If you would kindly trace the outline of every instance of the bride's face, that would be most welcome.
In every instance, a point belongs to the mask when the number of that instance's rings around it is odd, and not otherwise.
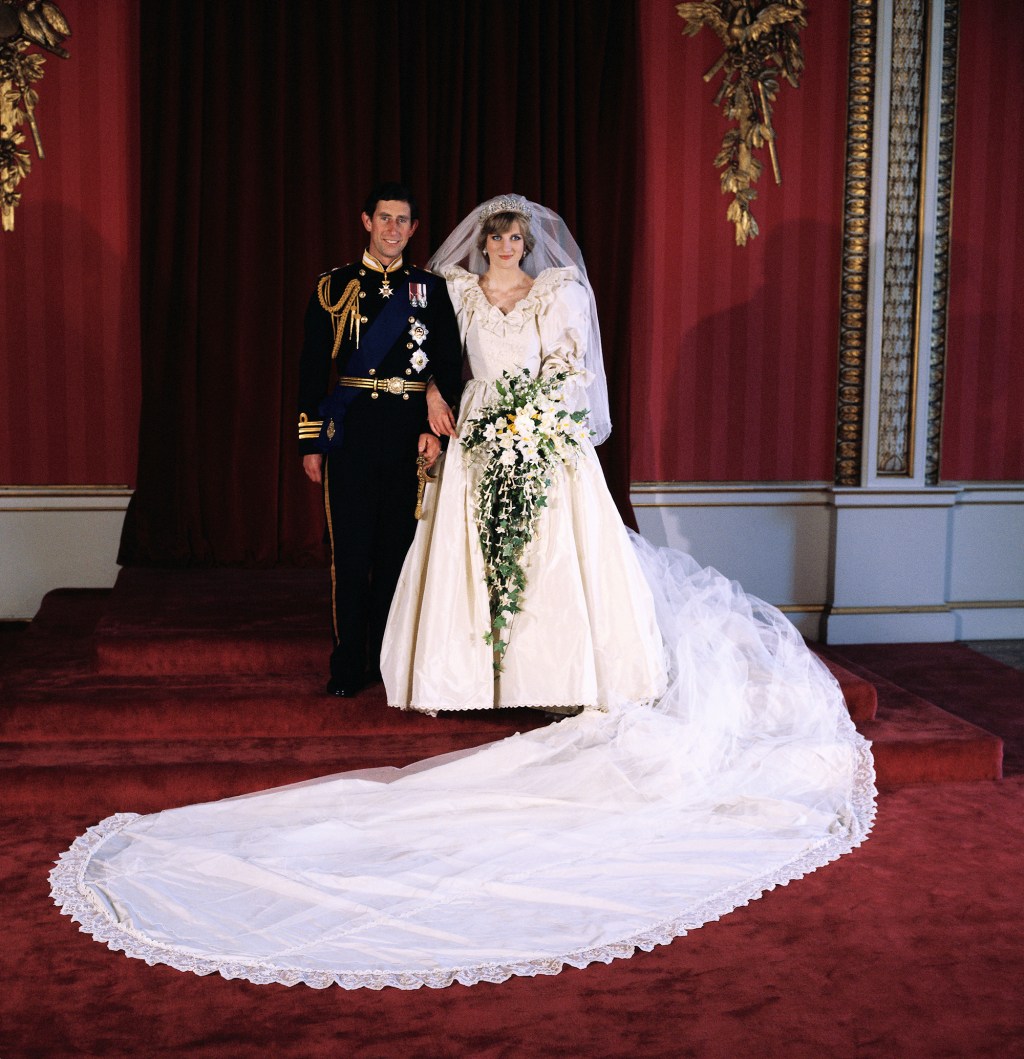
[[[491,267],[513,269],[519,267],[523,257],[524,249],[524,241],[518,221],[513,221],[505,232],[493,232],[488,236],[486,246]]]

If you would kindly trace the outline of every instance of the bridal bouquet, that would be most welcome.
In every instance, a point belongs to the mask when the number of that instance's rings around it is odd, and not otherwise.
[[[520,611],[521,595],[527,583],[522,558],[533,536],[541,508],[546,506],[553,467],[574,461],[582,443],[591,435],[586,422],[587,410],[571,412],[564,405],[563,389],[572,373],[562,372],[541,380],[524,370],[518,373],[505,372],[496,385],[498,397],[464,425],[462,444],[468,452],[486,461],[478,489],[476,522],[483,555],[489,598],[491,626],[483,638],[493,648],[495,673],[500,673],[514,615]]]

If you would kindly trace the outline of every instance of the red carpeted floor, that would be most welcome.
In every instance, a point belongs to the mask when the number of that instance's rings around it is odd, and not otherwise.
[[[1024,889],[1024,674],[954,644],[821,649],[842,683],[854,716],[875,744],[883,790],[874,836],[855,853],[668,946],[605,966],[501,984],[410,992],[289,989],[197,977],[127,959],[84,936],[50,904],[46,877],[53,860],[86,826],[115,811],[148,811],[368,764],[398,764],[544,722],[531,713],[430,719],[386,710],[379,687],[349,704],[322,697],[324,576],[317,572],[124,572],[115,592],[53,592],[27,630],[2,637],[0,721],[4,815],[1,850],[4,885],[3,991],[0,995],[0,1056],[428,1056],[903,1057],[1024,1055],[1024,948],[1020,943],[1020,896]],[[1006,743],[1007,778],[999,781],[1001,746]]]

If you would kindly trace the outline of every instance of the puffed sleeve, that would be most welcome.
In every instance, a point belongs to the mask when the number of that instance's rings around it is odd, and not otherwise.
[[[477,277],[458,265],[445,270],[443,274],[455,314],[461,318],[464,309],[466,292],[469,287],[477,284]]]
[[[541,275],[537,282],[551,283],[551,290],[542,293],[542,306],[539,317],[542,358],[540,375],[545,378],[562,371],[578,373],[577,384],[585,384],[587,373],[584,366],[589,318],[589,300],[586,290],[576,277],[576,269],[557,269]]]

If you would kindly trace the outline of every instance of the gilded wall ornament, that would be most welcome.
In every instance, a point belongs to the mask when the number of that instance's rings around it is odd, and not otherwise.
[[[22,196],[16,188],[31,169],[31,157],[24,145],[26,138],[20,127],[27,124],[31,132],[37,155],[40,159],[45,156],[35,115],[38,94],[32,86],[42,78],[45,57],[28,49],[38,47],[62,58],[68,58],[69,54],[61,44],[72,33],[61,10],[49,0],[0,0],[0,219],[3,231],[14,229],[14,211]]]
[[[835,484],[850,487],[861,486],[864,431],[864,415],[868,335],[870,232],[872,157],[874,130],[874,101],[877,12],[874,0],[851,0],[851,10],[845,176],[837,406]]]
[[[929,404],[926,443],[925,479],[926,485],[938,485],[940,478],[941,436],[945,378],[950,246],[951,242],[954,147],[960,0],[945,0],[943,11],[941,102],[938,144],[938,179],[935,227],[935,264],[932,297],[933,310],[930,357]]]
[[[749,207],[757,192],[752,186],[764,168],[753,152],[767,145],[777,185],[782,182],[771,105],[777,96],[782,78],[797,88],[804,63],[798,31],[806,26],[805,0],[781,0],[769,3],[758,0],[708,0],[704,2],[678,3],[676,10],[686,23],[683,33],[694,37],[706,25],[720,38],[726,49],[704,76],[706,83],[723,71],[723,79],[714,102],[737,127],[728,130],[713,164],[722,169],[721,184],[723,194],[733,194],[726,218],[735,225],[736,245],[743,245],[760,231]]]

